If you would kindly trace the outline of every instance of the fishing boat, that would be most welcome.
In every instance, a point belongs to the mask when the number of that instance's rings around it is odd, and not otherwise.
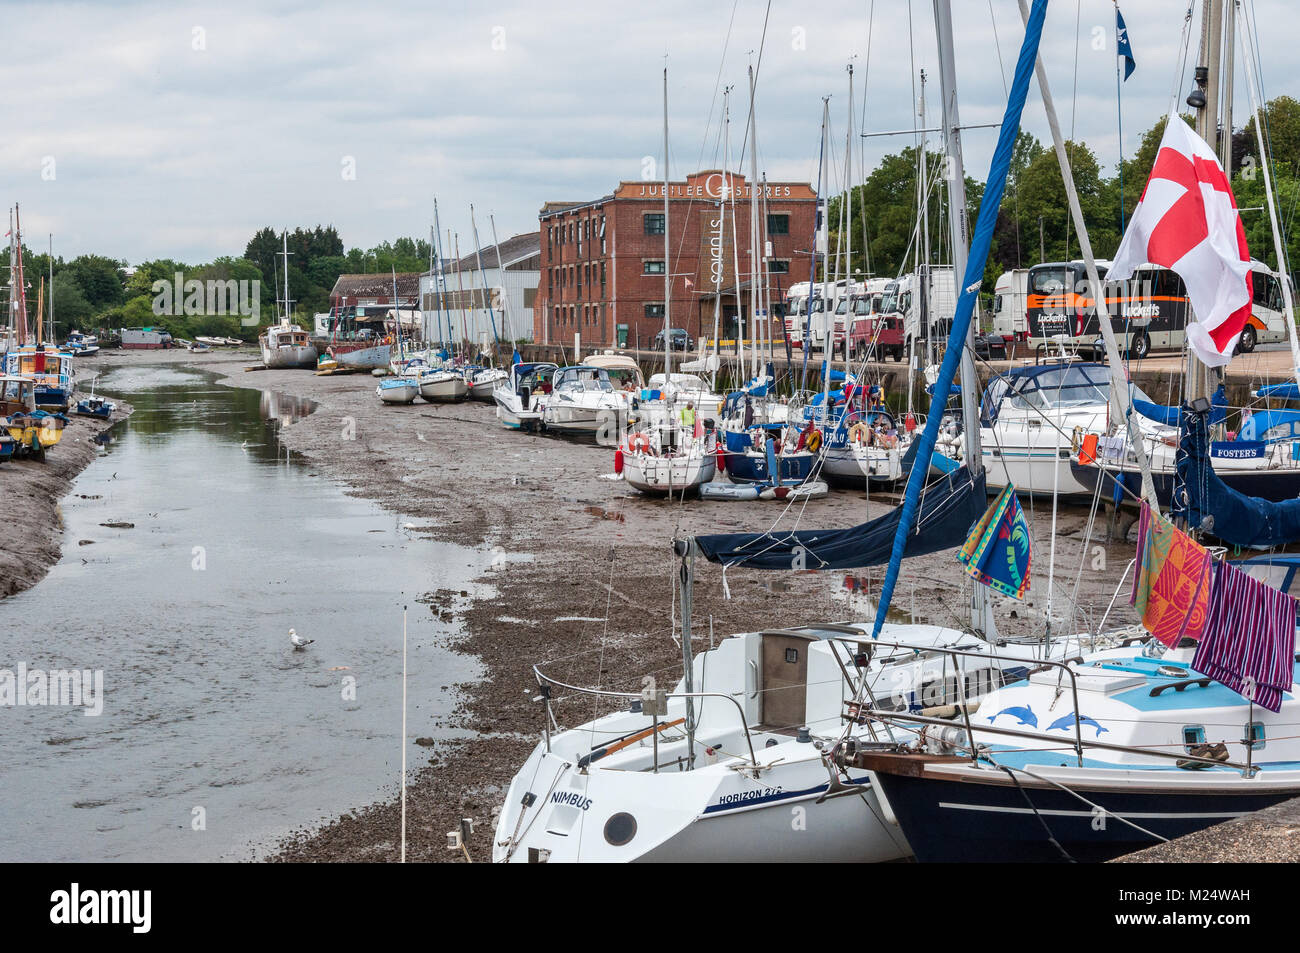
[[[7,353],[3,370],[6,375],[27,377],[35,381],[35,399],[37,407],[59,412],[67,411],[71,405],[73,389],[73,355],[51,345],[25,344]]]
[[[99,353],[100,349],[97,336],[85,334],[77,330],[71,330],[68,335],[63,350],[73,354],[78,357],[88,357]]]
[[[282,323],[269,328],[259,336],[259,343],[263,364],[268,368],[274,369],[293,368],[315,368],[317,359],[316,348],[310,341],[306,332],[296,324]]]
[[[329,345],[327,353],[336,361],[339,366],[360,369],[387,368],[392,360],[392,345],[387,343],[375,344],[362,341],[352,342],[343,342],[335,341]]]
[[[315,368],[318,356],[317,348],[311,341],[308,333],[296,324],[291,322],[292,302],[289,298],[287,236],[287,229],[282,236],[282,252],[284,280],[283,296],[279,302],[280,314],[278,323],[270,327],[259,336],[259,344],[263,365],[270,369],[301,368]],[[244,342],[233,338],[223,338],[222,343],[229,346],[239,346]]]
[[[2,375],[0,379],[0,417],[6,417],[15,414],[30,414],[35,412],[37,408],[35,398],[35,382],[30,378],[13,375]]]
[[[45,461],[46,451],[59,443],[63,435],[64,426],[69,420],[63,413],[52,413],[39,409],[31,413],[16,413],[0,419],[0,426],[4,428],[15,443],[15,456],[28,456],[39,461]]]
[[[221,347],[226,345],[225,339],[221,337],[201,336],[195,336],[195,343],[202,345],[208,348]]]
[[[405,376],[393,376],[382,379],[376,387],[376,394],[382,402],[392,404],[412,404],[420,392],[420,383],[415,377]]]
[[[116,408],[115,403],[102,397],[97,397],[94,392],[94,380],[92,380],[91,392],[89,396],[77,402],[74,413],[80,416],[86,416],[101,419],[110,419]]]
[[[541,421],[540,401],[551,388],[551,383],[558,366],[551,363],[529,363],[517,362],[512,365],[509,378],[494,390],[493,395],[498,420],[508,429],[534,430]]]
[[[631,487],[649,495],[684,496],[698,491],[700,487],[713,480],[717,470],[717,458],[712,431],[705,429],[701,418],[692,431],[675,424],[656,424],[629,434],[615,452],[615,469]]]

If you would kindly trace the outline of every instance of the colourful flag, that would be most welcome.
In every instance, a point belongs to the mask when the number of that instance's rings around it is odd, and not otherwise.
[[[1117,52],[1125,61],[1124,80],[1127,80],[1135,69],[1136,64],[1133,56],[1125,22],[1117,6],[1116,8]]]
[[[1029,576],[1032,551],[1030,532],[1013,486],[1008,485],[973,527],[957,558],[964,564],[966,573],[984,585],[1017,599],[1022,599],[1030,584]]]

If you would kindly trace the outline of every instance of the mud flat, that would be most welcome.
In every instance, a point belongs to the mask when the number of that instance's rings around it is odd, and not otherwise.
[[[96,457],[97,449],[91,439],[130,415],[131,406],[118,399],[116,412],[109,421],[72,415],[59,443],[48,451],[45,463],[27,459],[12,459],[0,465],[0,501],[3,505],[4,532],[0,534],[0,599],[27,589],[39,582],[60,558],[63,529],[59,503],[71,489],[73,480]]]
[[[600,478],[612,469],[612,452],[590,444],[508,431],[496,422],[492,405],[484,403],[381,405],[369,375],[318,376],[306,371],[244,371],[257,357],[249,352],[202,354],[154,352],[114,358],[120,362],[179,362],[218,373],[229,385],[274,391],[317,401],[317,411],[280,429],[283,444],[356,493],[414,518],[417,532],[493,550],[493,565],[476,592],[428,592],[415,609],[460,619],[461,636],[447,649],[477,655],[488,674],[481,682],[456,686],[461,700],[450,725],[460,740],[432,745],[426,766],[412,763],[408,791],[408,859],[434,862],[464,859],[445,850],[445,835],[463,816],[475,820],[470,854],[476,862],[489,859],[494,815],[510,779],[542,733],[542,717],[532,665],[540,663],[567,683],[634,691],[645,674],[672,685],[681,674],[681,654],[671,637],[675,571],[669,544],[675,535],[767,529],[783,510],[779,503],[666,502],[642,497],[620,482]],[[818,621],[871,619],[869,593],[878,591],[882,570],[859,574],[727,572],[731,599],[725,598],[720,567],[699,561],[694,606],[698,652],[729,633]],[[395,799],[364,806],[317,829],[296,832],[267,859],[286,861],[397,860],[400,811]],[[935,624],[962,625],[962,575],[951,551],[906,563],[893,608]],[[1132,552],[1131,543],[1102,547],[1092,541],[1078,583],[1077,602],[1101,615]],[[848,526],[884,513],[897,497],[841,490],[803,510],[800,527]],[[1056,612],[1074,596],[1087,510],[1064,506],[1057,515]],[[998,607],[1003,634],[1041,633],[1043,587],[1024,604]],[[1035,573],[1045,571],[1053,526],[1048,505],[1027,508],[1035,534]],[[595,715],[590,698],[555,701],[560,725],[579,724]],[[412,698],[411,736],[425,735]],[[1122,598],[1109,623],[1127,621]]]

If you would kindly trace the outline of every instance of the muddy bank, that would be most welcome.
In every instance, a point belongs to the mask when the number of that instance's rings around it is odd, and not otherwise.
[[[71,489],[72,481],[96,456],[97,448],[92,438],[129,416],[132,407],[119,399],[114,416],[108,421],[76,416],[71,417],[58,444],[47,452],[45,463],[27,459],[12,459],[0,465],[0,500],[3,504],[5,529],[0,535],[0,599],[25,590],[38,583],[61,557],[63,527],[59,503]],[[84,380],[84,370],[78,373]]]
[[[434,861],[464,859],[445,850],[445,835],[464,816],[476,822],[470,851],[475,861],[489,858],[494,815],[509,779],[540,736],[543,719],[531,666],[540,663],[568,682],[634,691],[648,673],[671,685],[680,676],[681,652],[671,638],[674,571],[669,544],[675,534],[765,530],[783,513],[781,504],[671,503],[645,498],[600,475],[612,469],[612,452],[592,445],[508,431],[498,425],[490,404],[384,406],[375,398],[375,379],[362,375],[319,377],[305,371],[243,371],[257,359],[251,353],[155,354],[122,357],[127,361],[178,361],[224,375],[227,383],[309,398],[319,404],[316,412],[280,430],[282,443],[355,492],[415,518],[420,531],[464,544],[493,547],[495,568],[484,578],[487,594],[473,600],[461,592],[433,592],[422,598],[419,609],[461,619],[461,635],[447,648],[480,657],[488,674],[482,682],[461,686],[452,725],[463,739],[430,746],[427,765],[412,764],[408,794],[408,859]],[[870,594],[879,590],[881,570],[856,574],[727,572],[728,600],[718,566],[699,564],[695,595],[696,651],[727,633],[819,621],[870,619]],[[270,859],[286,861],[397,860],[400,811],[395,799],[368,806],[287,839]],[[1064,508],[1057,514],[1054,614],[1067,615],[1078,576],[1078,604],[1104,611],[1133,547],[1089,545],[1081,575],[1079,568],[1086,509]],[[962,626],[967,588],[952,551],[906,563],[893,606],[921,621]],[[883,513],[895,498],[841,490],[804,508],[799,526],[847,526]],[[1046,584],[1036,581],[1027,604],[1000,603],[999,616],[1003,634],[1041,633]],[[1050,512],[1041,505],[1028,509],[1035,536],[1034,574],[1046,574],[1053,531]],[[560,699],[555,710],[561,725],[579,724],[596,714],[589,699]],[[413,701],[411,737],[426,735]]]

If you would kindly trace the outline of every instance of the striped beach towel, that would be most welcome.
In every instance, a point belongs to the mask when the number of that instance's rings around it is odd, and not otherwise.
[[[1291,689],[1294,660],[1297,604],[1294,598],[1251,577],[1226,562],[1217,566],[1210,603],[1210,613],[1192,667],[1274,713],[1279,712],[1283,693]]]

